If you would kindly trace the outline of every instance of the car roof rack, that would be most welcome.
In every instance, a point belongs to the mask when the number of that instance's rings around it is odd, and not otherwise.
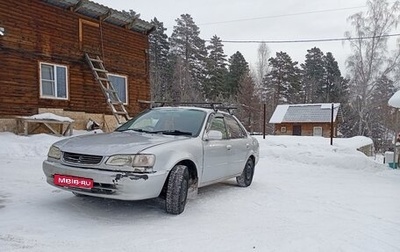
[[[237,109],[237,107],[230,105],[224,105],[223,103],[219,102],[187,102],[167,101],[154,101],[138,100],[139,104],[140,103],[150,104],[150,108],[158,107],[162,107],[167,105],[170,106],[192,106],[206,108],[210,108],[214,110],[216,112],[219,110],[227,110],[229,114],[233,114],[233,110]]]

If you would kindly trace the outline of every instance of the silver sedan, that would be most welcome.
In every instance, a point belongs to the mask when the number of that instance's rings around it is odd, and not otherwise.
[[[256,139],[249,134],[235,116],[212,108],[182,107],[158,107],[146,111],[122,125],[113,132],[78,136],[65,139],[55,143],[50,147],[47,160],[43,161],[43,170],[49,184],[72,192],[77,195],[86,195],[123,200],[137,200],[161,197],[165,199],[165,208],[168,213],[179,214],[184,211],[188,195],[196,194],[198,188],[235,177],[239,186],[246,187],[250,185],[253,179],[254,169],[259,157],[259,145]]]

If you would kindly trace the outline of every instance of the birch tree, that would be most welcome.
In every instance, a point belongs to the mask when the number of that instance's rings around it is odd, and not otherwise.
[[[390,4],[385,0],[371,0],[367,2],[368,10],[364,12],[357,13],[349,17],[348,19],[353,27],[353,31],[348,31],[345,34],[351,47],[352,54],[347,60],[347,68],[350,78],[351,105],[355,116],[355,121],[351,122],[353,135],[359,135],[372,136],[373,132],[371,117],[372,109],[374,106],[372,98],[380,80],[385,76],[389,76],[393,75],[399,64],[399,60],[400,52],[399,48],[389,53],[388,48],[388,43],[389,35],[396,29],[399,18],[399,0]]]

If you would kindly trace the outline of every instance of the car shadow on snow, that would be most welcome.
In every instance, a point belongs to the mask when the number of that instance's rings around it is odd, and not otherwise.
[[[141,219],[147,219],[155,216],[159,216],[165,214],[165,200],[161,198],[157,198],[137,201],[126,201],[87,196],[77,196],[69,192],[59,191],[58,195],[62,194],[62,197],[51,197],[51,199],[47,198],[46,203],[46,207],[50,207],[55,210],[60,215],[68,215],[72,212],[79,217],[86,218],[114,220],[126,220],[126,218],[132,218],[132,216],[140,216]],[[230,195],[237,195],[238,189],[240,192],[243,188],[238,187],[235,181],[227,181],[203,187],[198,190],[198,195],[194,198],[189,200],[189,205],[203,204],[201,202],[213,200],[220,197],[226,197]]]
[[[164,212],[164,201],[160,198],[136,201],[126,201],[87,196],[76,196],[70,192],[70,197],[53,198],[45,203],[50,204],[53,209],[56,209],[59,214],[74,212],[75,215],[79,215],[81,217],[93,217],[93,219],[99,219],[103,218],[112,220],[125,219],[129,216],[130,218],[136,214],[145,215],[158,215]],[[67,194],[69,192],[62,192]]]
[[[202,196],[200,197],[216,196],[214,195],[225,194],[230,192],[234,192],[237,190],[231,190],[235,188],[240,189],[241,189],[237,184],[235,180],[226,180],[228,181],[221,182],[214,184],[209,185],[201,188],[199,188],[197,197]]]

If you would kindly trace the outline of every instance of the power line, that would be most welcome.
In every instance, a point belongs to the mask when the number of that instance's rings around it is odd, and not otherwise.
[[[227,43],[260,43],[273,44],[294,43],[299,43],[320,42],[324,42],[345,41],[355,40],[366,39],[371,39],[380,38],[391,37],[400,36],[400,32],[395,34],[389,34],[380,36],[360,37],[341,38],[337,38],[317,39],[309,39],[289,40],[223,40],[220,42]],[[209,42],[212,40],[206,40],[205,41]]]
[[[278,18],[282,17],[295,16],[311,14],[322,13],[339,11],[355,9],[364,8],[367,6],[363,5],[365,6],[359,6],[343,8],[329,9],[312,11],[293,13],[285,14],[268,16],[251,18],[247,18],[231,20],[213,22],[198,24],[198,26],[212,25],[217,24],[232,23],[237,22],[250,21],[264,19]]]

